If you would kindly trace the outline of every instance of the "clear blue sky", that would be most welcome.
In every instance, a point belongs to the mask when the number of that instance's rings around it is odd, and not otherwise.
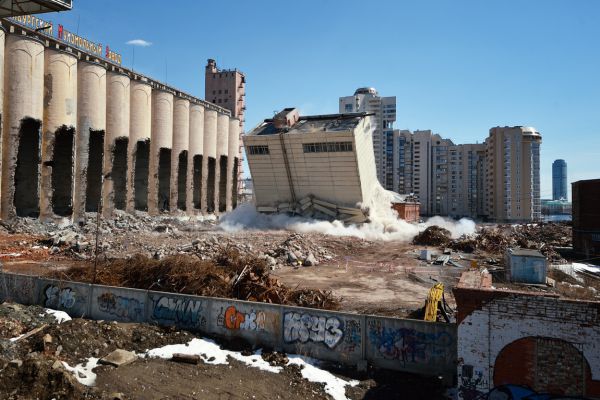
[[[203,74],[207,58],[215,58],[219,67],[240,69],[247,75],[247,130],[283,107],[296,106],[305,114],[338,112],[338,97],[352,94],[359,86],[373,86],[384,96],[397,96],[397,129],[430,129],[459,143],[483,141],[493,125],[528,125],[536,127],[542,134],[542,197],[551,197],[551,162],[558,157],[568,162],[569,181],[600,177],[600,0],[487,1],[477,0],[404,1],[306,0],[300,2],[232,0],[228,1],[74,0],[74,10],[68,13],[40,15],[90,39],[107,45],[123,55],[123,65],[130,67],[135,47],[135,69],[160,80],[165,80],[165,62],[168,70],[168,83],[202,98],[204,93]],[[127,45],[131,39],[140,39],[153,43],[146,47]]]

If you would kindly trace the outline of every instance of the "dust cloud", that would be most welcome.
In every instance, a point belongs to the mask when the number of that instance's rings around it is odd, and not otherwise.
[[[257,212],[253,204],[245,203],[231,212],[224,215],[220,220],[219,227],[223,230],[229,232],[235,232],[243,230],[287,230],[302,233],[320,233],[328,235],[344,237],[354,237],[367,240],[400,241],[409,242],[421,231],[432,225],[436,225],[448,229],[451,233],[453,238],[457,238],[464,234],[471,234],[475,232],[475,223],[469,219],[462,219],[458,221],[444,218],[438,216],[430,218],[424,223],[412,224],[398,218],[391,209],[387,210],[380,210],[372,208],[370,215],[372,220],[368,223],[347,225],[340,221],[326,221],[282,214],[262,214]]]

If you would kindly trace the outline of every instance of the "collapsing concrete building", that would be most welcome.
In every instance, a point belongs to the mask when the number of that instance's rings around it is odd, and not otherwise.
[[[238,185],[238,175],[240,120],[232,117],[230,111],[122,67],[117,61],[103,58],[97,53],[73,46],[61,39],[35,30],[12,20],[0,20],[0,71],[1,149],[0,216],[5,220],[20,216],[47,219],[68,217],[79,223],[85,218],[85,213],[101,210],[104,216],[110,217],[114,210],[147,211],[151,214],[180,211],[190,214],[228,211],[234,207],[233,194]]]
[[[334,218],[346,222],[366,222],[376,206],[382,205],[389,210],[393,201],[403,201],[399,195],[385,190],[377,180],[373,151],[372,136],[373,125],[372,114],[364,113],[300,116],[295,108],[286,108],[271,119],[266,119],[244,137],[244,145],[253,181],[255,202],[258,211],[267,213],[284,212],[309,216]]]

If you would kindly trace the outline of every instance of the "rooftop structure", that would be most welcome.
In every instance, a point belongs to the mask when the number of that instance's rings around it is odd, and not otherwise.
[[[67,11],[72,9],[72,0],[0,0],[0,17],[8,17],[26,15],[53,12]]]

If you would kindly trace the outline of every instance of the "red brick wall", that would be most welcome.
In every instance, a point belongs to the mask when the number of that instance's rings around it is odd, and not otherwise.
[[[419,220],[419,207],[420,209],[419,203],[392,203],[392,207],[397,213],[400,218],[405,220],[408,222],[415,222]]]
[[[457,304],[458,341],[457,345],[459,388],[484,394],[496,387],[507,384],[529,386],[540,393],[547,392],[558,395],[584,396],[588,398],[600,398],[600,302],[578,301],[538,295],[534,293],[463,287],[459,286],[453,290]]]

